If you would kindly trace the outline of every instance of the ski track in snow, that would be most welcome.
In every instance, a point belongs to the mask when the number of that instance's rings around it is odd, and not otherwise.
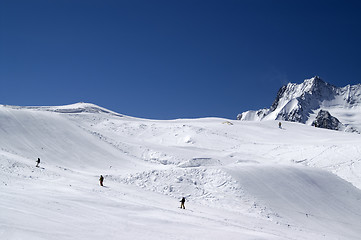
[[[93,105],[77,104],[60,108],[52,107],[18,107],[0,106],[0,200],[0,239],[97,239],[101,237],[108,239],[220,239],[359,239],[361,232],[361,154],[360,135],[314,128],[296,123],[282,122],[283,129],[278,129],[278,121],[252,122],[242,122],[216,118],[196,119],[183,119],[167,121],[139,119],[117,114]],[[185,210],[179,209],[179,199],[184,196],[187,200]],[[101,173],[105,178],[105,187],[100,187],[98,181]],[[41,160],[39,169],[34,166],[38,156]]]

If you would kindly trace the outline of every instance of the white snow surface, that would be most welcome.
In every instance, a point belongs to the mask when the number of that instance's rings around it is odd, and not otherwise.
[[[149,239],[243,239],[247,240],[290,239],[361,239],[361,135],[316,128],[298,123],[282,122],[282,129],[278,128],[278,121],[247,122],[215,118],[166,120],[151,120],[128,117],[91,104],[81,103],[60,107],[32,107],[0,106],[0,239]],[[182,196],[187,198],[185,210],[179,208]],[[98,186],[101,173],[104,177],[104,187]],[[41,160],[40,167],[35,167],[38,156]]]

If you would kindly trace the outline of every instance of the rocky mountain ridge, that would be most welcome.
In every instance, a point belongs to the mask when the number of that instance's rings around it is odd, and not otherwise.
[[[280,88],[274,101],[270,108],[261,109],[256,111],[247,111],[242,113],[237,116],[237,120],[248,121],[277,120],[296,122],[323,127],[323,124],[313,124],[316,120],[318,113],[322,110],[321,114],[318,118],[318,122],[326,122],[320,118],[327,118],[331,121],[340,123],[334,125],[331,129],[329,124],[328,129],[357,132],[361,129],[361,121],[357,119],[357,115],[361,115],[361,84],[355,85],[348,85],[344,87],[337,87],[323,81],[320,77],[316,76],[310,79],[306,79],[302,84],[289,83]],[[324,114],[326,110],[329,114]]]

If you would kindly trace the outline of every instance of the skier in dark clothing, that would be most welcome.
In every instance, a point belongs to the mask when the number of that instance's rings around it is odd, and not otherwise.
[[[37,162],[36,167],[39,167],[40,162],[40,158],[38,158],[36,162],[36,164]]]
[[[179,208],[183,209],[181,208],[185,209],[185,204],[184,206],[185,200],[185,199],[183,196],[180,202],[181,202],[181,207]]]
[[[100,180],[99,178],[100,184],[100,186],[103,186],[103,182],[104,178],[101,174],[100,176]]]

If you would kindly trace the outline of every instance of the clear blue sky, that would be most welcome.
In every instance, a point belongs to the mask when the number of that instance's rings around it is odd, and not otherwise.
[[[132,116],[156,119],[190,118],[215,116],[235,119],[238,113],[270,106],[281,86],[289,82],[301,83],[305,79],[318,75],[327,82],[340,87],[361,82],[361,1],[301,1],[253,0],[245,1],[179,0],[153,1],[127,0],[0,0],[0,104],[27,106],[63,105],[79,102],[90,102],[120,113]]]

